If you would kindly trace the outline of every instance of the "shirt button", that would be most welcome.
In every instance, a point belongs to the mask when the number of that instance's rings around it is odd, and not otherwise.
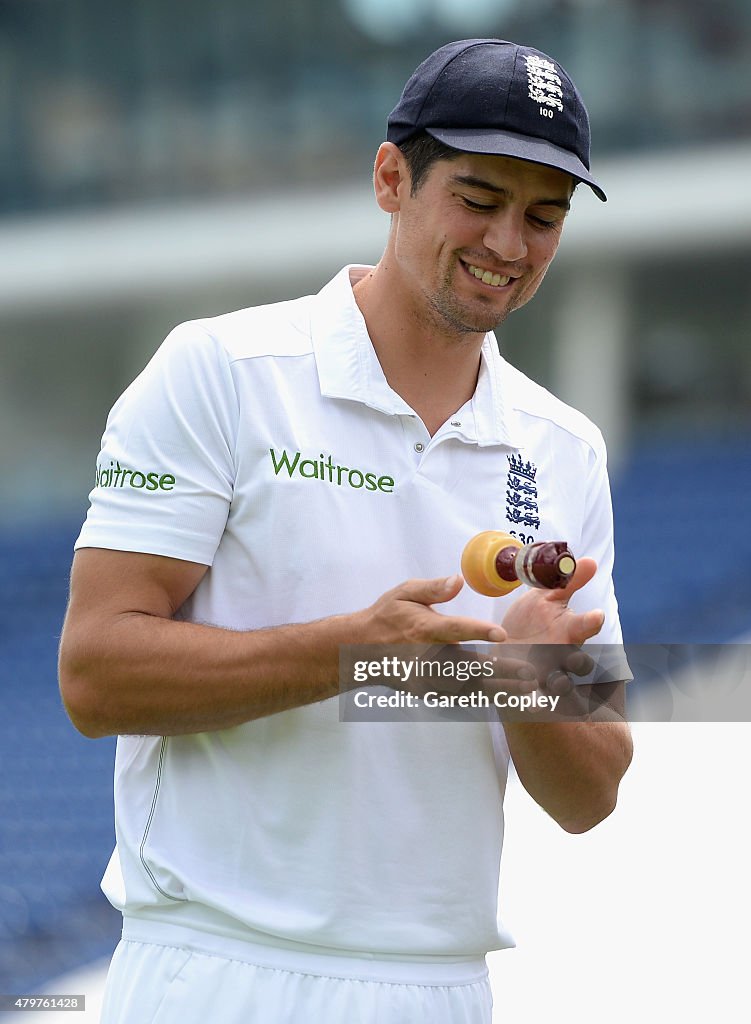
[[[414,450],[418,453],[422,453],[424,450],[424,444],[420,442],[416,442],[414,446]]]

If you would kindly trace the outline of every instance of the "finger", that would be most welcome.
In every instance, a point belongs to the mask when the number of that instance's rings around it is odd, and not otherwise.
[[[428,605],[441,603],[449,601],[456,597],[464,585],[464,581],[461,575],[456,574],[451,576],[431,579],[410,579],[396,587],[391,593],[397,599]]]
[[[534,666],[529,662],[523,659],[505,656],[502,652],[492,656],[493,671],[492,676],[481,678],[480,683],[481,690],[492,699],[502,689],[509,693],[518,694],[532,694],[538,687],[539,681]]]
[[[569,625],[569,636],[571,643],[578,645],[582,644],[599,633],[604,623],[604,613],[598,609],[597,609],[573,615]]]
[[[497,624],[465,617],[447,616],[435,612],[426,626],[426,642],[460,643],[479,640],[494,643],[501,643],[507,639],[507,632]]]
[[[570,654],[565,658],[564,665],[564,670],[569,673],[579,676],[587,676],[595,667],[595,660],[583,650],[579,650]]]
[[[575,592],[583,588],[595,575],[597,568],[597,564],[593,558],[584,557],[577,561],[576,568],[572,577],[564,588],[549,591],[549,599],[559,601],[567,602]]]
[[[489,659],[493,666],[493,673],[492,678],[494,682],[501,681],[519,681],[530,682],[534,685],[537,679],[537,674],[533,665],[528,661],[517,658],[494,655]]]
[[[544,692],[554,695],[565,696],[573,689],[573,684],[567,673],[561,670],[555,670],[550,673],[545,681]]]
[[[537,680],[531,681],[500,677],[502,678],[485,679],[480,682],[479,690],[493,701],[499,693],[517,696],[529,695],[539,690],[539,684]]]

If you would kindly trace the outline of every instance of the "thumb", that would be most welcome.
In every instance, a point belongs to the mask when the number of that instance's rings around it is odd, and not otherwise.
[[[576,568],[573,575],[564,588],[549,591],[548,595],[551,600],[567,602],[573,595],[577,591],[581,589],[594,577],[597,570],[597,564],[592,558],[584,557],[577,560]]]

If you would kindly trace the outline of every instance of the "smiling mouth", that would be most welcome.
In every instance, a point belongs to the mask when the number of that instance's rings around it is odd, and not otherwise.
[[[502,288],[508,285],[511,281],[515,279],[510,276],[498,274],[473,265],[462,263],[466,270],[477,280],[486,285],[496,288]]]

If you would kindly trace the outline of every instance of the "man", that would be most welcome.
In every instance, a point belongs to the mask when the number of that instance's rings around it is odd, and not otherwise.
[[[123,940],[112,960],[104,1022],[438,1023],[489,1022],[491,1002],[483,954],[513,943],[495,918],[508,753],[528,791],[567,831],[584,831],[610,813],[632,750],[624,722],[343,722],[339,715],[338,655],[342,645],[461,642],[579,644],[597,634],[605,644],[621,640],[612,583],[612,530],[603,446],[597,429],[503,361],[490,331],[534,295],[555,253],[574,187],[583,181],[605,198],[588,171],[589,126],[581,99],[563,69],[542,53],[499,40],[473,40],[443,46],[416,70],[396,107],[375,163],[375,199],[392,220],[387,246],[378,267],[347,267],[318,295],[180,326],[116,404],[108,421],[89,515],[77,545],[60,662],[62,694],[75,724],[88,736],[119,734],[116,773],[117,847],[102,886],[124,916]],[[531,539],[566,538],[581,559],[568,589],[494,601],[465,589],[456,571],[463,545],[478,530],[507,527]]]

